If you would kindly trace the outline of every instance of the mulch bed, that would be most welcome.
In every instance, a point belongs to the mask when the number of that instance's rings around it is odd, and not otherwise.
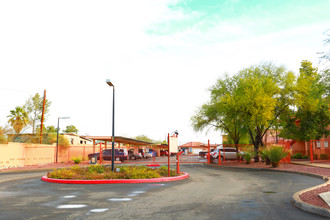
[[[302,200],[307,203],[320,207],[328,209],[330,209],[330,205],[329,207],[326,202],[321,198],[319,196],[320,193],[329,192],[330,190],[330,184],[328,184],[328,185],[314,189],[315,190],[309,191],[304,193],[299,196],[301,200]]]

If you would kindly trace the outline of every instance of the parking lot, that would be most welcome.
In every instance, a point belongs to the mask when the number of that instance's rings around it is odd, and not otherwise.
[[[200,165],[183,165],[180,170],[190,173],[190,178],[184,181],[156,184],[124,184],[102,185],[82,185],[56,184],[43,182],[39,179],[46,172],[19,174],[0,174],[0,219],[127,219],[234,219],[323,219],[321,217],[301,211],[290,204],[290,199],[295,192],[322,183],[321,179],[295,174],[261,171],[252,171],[224,168],[211,168]]]

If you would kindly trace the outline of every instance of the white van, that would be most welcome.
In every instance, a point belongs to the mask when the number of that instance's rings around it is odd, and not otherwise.
[[[224,149],[222,145],[219,145],[211,154],[211,156],[216,159],[218,159],[219,153],[220,150],[221,159],[223,162],[223,159],[237,159],[236,148],[230,147],[225,147]],[[238,151],[238,152],[241,157],[244,153],[245,152]]]

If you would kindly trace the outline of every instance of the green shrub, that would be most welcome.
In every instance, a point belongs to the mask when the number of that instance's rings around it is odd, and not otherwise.
[[[272,163],[272,167],[278,167],[280,160],[284,158],[288,155],[289,151],[285,150],[284,147],[275,145],[271,146],[269,146],[263,149],[262,148],[262,153],[267,157],[268,157],[271,163]]]
[[[73,160],[75,164],[77,164],[81,163],[82,159],[79,157],[73,157],[72,160]]]
[[[246,151],[245,152],[242,156],[243,158],[246,162],[246,164],[250,164],[250,162],[254,157],[256,154],[256,152],[252,149]]]
[[[303,157],[301,153],[297,153],[293,155],[293,159],[302,159],[302,157]]]
[[[167,177],[168,173],[168,170],[166,166],[163,166],[158,169],[154,169],[144,166],[121,166],[118,172],[112,172],[111,167],[107,167],[102,165],[91,165],[87,167],[76,166],[68,168],[57,169],[47,174],[47,177],[51,178],[60,179],[79,179],[83,180],[106,179],[145,179],[154,178]],[[170,170],[170,176],[177,176],[175,170]]]
[[[328,159],[328,155],[326,154],[320,154],[320,158],[321,160],[325,160]]]
[[[161,176],[166,177],[168,176],[168,167],[163,165],[163,166],[160,167],[155,171],[158,172]],[[177,174],[175,170],[170,170],[170,174],[171,178],[173,176],[177,176]]]
[[[308,155],[305,155],[301,158],[304,159],[309,159]]]
[[[106,169],[105,166],[104,166],[97,164],[96,165],[92,165],[87,167],[88,171],[91,173],[95,172],[96,173],[104,173]]]

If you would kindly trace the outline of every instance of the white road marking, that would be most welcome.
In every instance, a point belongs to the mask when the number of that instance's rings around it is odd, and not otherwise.
[[[117,202],[126,201],[130,201],[133,199],[131,198],[114,198],[110,199],[107,200]]]
[[[63,198],[73,198],[77,196],[74,195],[65,195],[67,196],[63,196]]]
[[[131,193],[135,194],[139,194],[146,193],[146,191],[134,191]]]
[[[93,209],[89,211],[93,213],[98,213],[107,211],[110,209],[106,208],[102,208],[104,209]]]
[[[88,205],[80,204],[71,204],[67,205],[60,205],[56,207],[59,209],[73,209],[86,207]]]

